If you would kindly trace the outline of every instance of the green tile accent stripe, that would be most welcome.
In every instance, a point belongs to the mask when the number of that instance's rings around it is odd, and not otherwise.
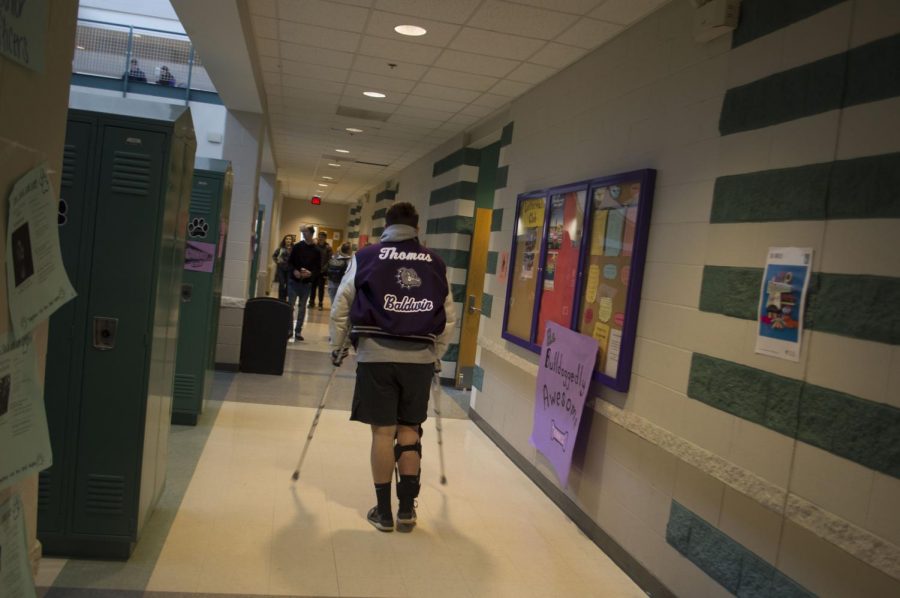
[[[463,148],[434,163],[432,176],[436,177],[455,168],[463,165],[478,166],[480,158],[480,150],[473,148]]]
[[[459,181],[432,191],[430,196],[429,205],[435,205],[455,200],[461,199],[474,201],[476,197],[477,187],[477,183],[472,181]]]
[[[384,231],[385,227],[375,227],[372,229],[372,233],[371,237],[375,238],[379,238],[382,234]],[[375,242],[374,239],[369,241],[371,242]]]
[[[482,303],[481,307],[482,315],[487,317],[491,317],[492,313],[493,295],[487,293],[483,293],[482,298]]]
[[[816,596],[751,551],[676,501],[672,501],[666,532],[666,542],[728,591],[741,598],[813,598]]]
[[[454,233],[470,235],[473,233],[474,225],[474,218],[465,216],[456,215],[428,220],[426,224],[426,234],[441,234]]]
[[[508,176],[509,166],[503,166],[498,169],[496,176],[495,185],[495,189],[501,189],[506,187],[508,182]]]
[[[900,346],[900,304],[900,278],[868,275],[813,273],[810,281],[804,323],[809,329]],[[755,320],[763,269],[705,265],[699,304],[699,310],[750,320]]]
[[[375,196],[376,201],[391,200],[395,199],[396,195],[396,190],[384,190],[380,192]]]
[[[687,396],[726,412],[792,437],[796,435],[798,413],[803,382],[694,352],[692,359]]]
[[[465,303],[465,298],[466,284],[461,284],[453,283],[450,285],[451,289],[451,293],[454,302],[459,303]]]
[[[507,146],[511,144],[513,137],[514,121],[504,126],[502,130],[501,137],[501,147]]]
[[[712,223],[765,222],[770,221],[871,218],[900,218],[900,152],[855,159],[720,177],[716,181],[710,219]]]
[[[716,408],[812,445],[885,474],[900,478],[900,408],[872,401],[713,357],[695,353],[692,357],[687,396]]]
[[[348,238],[354,239],[359,237],[360,233],[358,231],[354,231],[349,233],[348,234]]]
[[[497,271],[498,256],[499,256],[498,252],[494,251],[488,251],[486,273],[495,275]]]
[[[432,248],[444,261],[448,267],[467,269],[469,260],[469,252],[465,250],[448,249]]]
[[[720,118],[720,134],[725,135],[763,127],[817,114],[835,109],[898,96],[900,91],[900,35],[894,35],[805,65],[784,71],[727,91]]]
[[[459,344],[450,344],[445,354],[441,359],[442,361],[453,362],[458,361],[459,348]]]
[[[493,232],[497,232],[502,230],[503,209],[499,209],[493,210],[492,216],[491,231]]]
[[[741,11],[739,24],[733,35],[732,46],[734,48],[812,16],[824,10],[840,3],[845,0],[807,0],[788,2],[781,0],[744,0],[741,5]]]
[[[484,369],[477,365],[475,365],[473,369],[472,383],[475,388],[480,391],[483,391],[484,373],[485,375]]]
[[[387,208],[382,208],[375,211],[372,216],[373,220],[382,219],[384,218],[386,214]]]

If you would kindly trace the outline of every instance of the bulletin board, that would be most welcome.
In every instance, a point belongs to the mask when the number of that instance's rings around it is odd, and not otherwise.
[[[547,199],[543,192],[532,194],[524,194],[518,199],[515,223],[515,235],[511,252],[512,258],[509,270],[509,283],[507,287],[506,310],[504,318],[504,334],[508,333],[513,339],[532,339],[534,324],[535,293],[541,276],[540,268],[544,235],[546,207]]]
[[[629,386],[655,176],[655,171],[647,169],[521,194],[518,199],[515,237],[512,248],[513,262],[508,275],[507,300],[502,337],[539,354],[547,322],[553,321],[597,339],[599,347],[594,379],[616,390],[626,391]]]

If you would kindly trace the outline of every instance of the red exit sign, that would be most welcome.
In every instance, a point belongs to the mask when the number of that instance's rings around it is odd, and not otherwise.
[[[313,196],[311,199],[311,204],[314,205],[321,205],[322,199],[321,201],[321,197],[317,196]]]

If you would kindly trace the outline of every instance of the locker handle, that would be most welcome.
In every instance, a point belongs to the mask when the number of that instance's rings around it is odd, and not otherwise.
[[[118,318],[103,317],[95,316],[93,320],[93,348],[103,351],[115,349],[116,334],[118,322]]]

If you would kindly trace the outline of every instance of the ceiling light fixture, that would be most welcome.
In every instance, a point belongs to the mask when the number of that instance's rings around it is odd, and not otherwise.
[[[338,163],[328,163],[328,166],[333,167],[340,167],[342,166]]]
[[[368,97],[375,98],[385,98],[386,94],[380,92],[372,91],[366,91],[362,94]]]
[[[402,35],[408,36],[412,36],[416,37],[425,35],[427,32],[427,30],[421,27],[414,25],[399,25],[394,28],[394,31]]]
[[[347,132],[354,133],[360,133],[364,132],[363,130],[358,128],[352,127],[348,127],[345,129]]]
[[[321,177],[325,180],[334,180],[334,178],[330,176],[323,176]]]
[[[339,153],[348,154],[350,153],[350,151],[345,149],[335,149],[334,151]]]
[[[321,187],[328,187],[328,185],[324,183],[318,183],[318,186]]]

